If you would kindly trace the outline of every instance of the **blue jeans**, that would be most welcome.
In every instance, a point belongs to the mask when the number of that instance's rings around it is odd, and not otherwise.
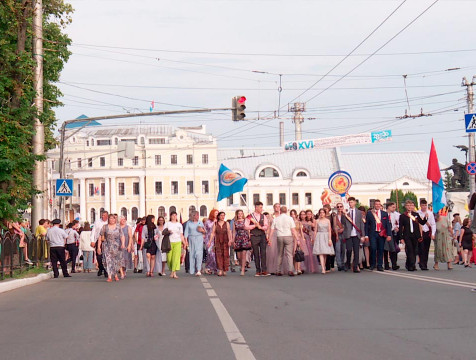
[[[345,259],[346,247],[344,242],[345,240],[342,234],[339,234],[338,238],[336,242],[336,260],[338,268],[344,268],[345,264]]]
[[[93,251],[82,251],[83,257],[83,268],[84,270],[91,269],[91,270],[94,269],[93,262]]]
[[[197,272],[201,270],[203,255],[203,236],[188,236],[189,246],[189,255],[190,267],[189,271],[192,275]]]

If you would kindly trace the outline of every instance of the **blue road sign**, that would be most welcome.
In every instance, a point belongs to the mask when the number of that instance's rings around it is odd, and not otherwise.
[[[466,164],[466,170],[468,174],[472,175],[476,175],[476,162],[471,162]]]
[[[466,114],[465,117],[465,128],[467,133],[474,132],[476,132],[476,114],[472,113],[473,114]]]
[[[56,196],[72,196],[73,194],[73,180],[71,179],[57,179],[56,182]]]

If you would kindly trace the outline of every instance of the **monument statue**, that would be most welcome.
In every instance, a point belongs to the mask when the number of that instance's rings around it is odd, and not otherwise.
[[[447,191],[465,191],[469,189],[469,183],[468,179],[469,177],[465,169],[465,165],[459,163],[457,159],[452,159],[452,164],[449,168],[441,169],[441,171],[453,170],[453,175],[451,178],[451,182],[448,187]]]

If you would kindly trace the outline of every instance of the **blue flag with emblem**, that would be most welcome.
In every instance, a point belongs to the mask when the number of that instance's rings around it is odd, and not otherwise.
[[[235,173],[221,163],[218,175],[219,185],[219,191],[217,201],[219,201],[230,196],[235,193],[242,191],[244,187],[248,180],[248,179],[243,177],[239,174]]]

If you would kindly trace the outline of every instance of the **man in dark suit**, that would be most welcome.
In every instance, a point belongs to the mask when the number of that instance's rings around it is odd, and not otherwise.
[[[420,224],[422,225],[426,224],[427,220],[426,218],[422,219],[418,213],[414,211],[415,204],[411,200],[407,200],[405,203],[406,212],[400,215],[399,222],[399,231],[400,237],[405,244],[405,250],[407,258],[406,263],[406,269],[409,271],[417,271],[415,266],[418,243],[421,240],[422,236],[420,229]]]
[[[350,208],[348,212],[342,218],[342,224],[344,228],[343,234],[346,241],[347,259],[344,270],[347,271],[350,267],[350,263],[353,251],[354,256],[352,268],[355,273],[360,273],[359,264],[359,249],[360,243],[364,241],[365,237],[365,224],[363,220],[362,212],[356,208],[356,199],[353,197],[349,197],[348,201]]]
[[[383,211],[380,200],[374,200],[374,209],[370,209],[367,213],[366,218],[366,233],[370,241],[370,270],[374,270],[377,265],[377,271],[384,271],[383,266],[383,256],[385,241],[392,241],[391,232],[392,226],[387,212]]]

